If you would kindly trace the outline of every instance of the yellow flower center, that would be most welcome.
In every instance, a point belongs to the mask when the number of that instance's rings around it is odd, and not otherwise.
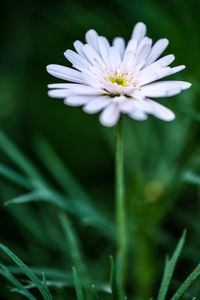
[[[115,83],[119,85],[124,87],[128,86],[129,82],[129,78],[128,75],[124,74],[115,74],[110,76],[106,79],[109,81],[113,83]]]

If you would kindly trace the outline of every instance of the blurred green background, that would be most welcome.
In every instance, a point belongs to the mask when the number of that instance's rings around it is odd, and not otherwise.
[[[200,260],[200,228],[199,167],[200,163],[199,130],[200,116],[199,112],[200,72],[199,55],[200,51],[199,18],[200,2],[183,0],[155,1],[107,0],[69,1],[2,1],[1,5],[0,96],[0,122],[2,132],[18,145],[46,179],[51,187],[60,193],[64,193],[62,188],[66,179],[66,194],[70,196],[70,178],[60,171],[51,152],[50,144],[62,160],[61,166],[66,165],[90,196],[93,208],[114,224],[114,129],[103,128],[98,121],[98,115],[86,115],[81,109],[64,106],[63,101],[47,98],[47,83],[60,82],[46,73],[46,65],[52,63],[70,66],[63,55],[64,50],[73,48],[72,44],[77,39],[84,40],[84,33],[93,27],[99,34],[107,36],[111,40],[116,36],[123,36],[128,40],[135,22],[142,21],[147,24],[148,34],[154,41],[165,36],[171,42],[166,53],[174,53],[176,57],[176,65],[185,64],[187,69],[173,77],[191,82],[194,86],[177,97],[160,100],[174,110],[177,116],[175,122],[167,123],[151,118],[141,123],[125,118],[124,126],[125,138],[125,156],[127,199],[130,246],[127,291],[131,299],[148,299],[157,292],[162,272],[166,253],[171,253],[184,228],[187,228],[187,244],[177,269],[171,289],[171,293],[196,265]],[[61,209],[46,202],[4,206],[5,201],[27,193],[27,187],[16,183],[5,174],[5,165],[18,173],[29,181],[29,177],[11,157],[17,155],[8,143],[7,139],[1,132],[0,137],[1,176],[0,187],[0,236],[1,242],[11,248],[27,265],[46,270],[50,268],[70,272],[72,265],[58,217]],[[90,276],[97,282],[106,282],[109,277],[109,255],[115,253],[115,245],[111,235],[105,235],[106,228],[96,226],[90,211],[84,202],[76,215],[76,209],[68,212],[78,236],[89,267]],[[54,299],[74,299],[73,288],[52,288]],[[12,293],[8,293],[9,284],[1,277],[0,282],[0,299],[22,299]],[[196,282],[185,300],[200,294],[200,282]],[[8,265],[13,266],[11,261],[1,253],[2,261]],[[56,179],[56,169],[60,177]],[[102,299],[107,299],[105,294]]]

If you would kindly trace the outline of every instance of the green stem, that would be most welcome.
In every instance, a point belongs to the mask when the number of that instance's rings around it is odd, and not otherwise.
[[[117,234],[117,262],[119,294],[122,298],[124,295],[125,286],[126,266],[127,247],[126,234],[126,219],[125,208],[124,185],[124,169],[123,146],[123,138],[122,121],[122,117],[118,123],[116,127],[116,175],[116,212]]]

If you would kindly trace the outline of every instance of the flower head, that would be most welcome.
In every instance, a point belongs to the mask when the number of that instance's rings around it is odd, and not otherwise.
[[[50,84],[48,93],[50,97],[64,99],[64,103],[71,106],[82,106],[84,111],[91,114],[101,112],[100,117],[100,121],[103,125],[111,127],[115,125],[122,113],[126,114],[132,118],[138,120],[145,120],[149,114],[166,121],[174,120],[175,116],[171,110],[152,100],[151,98],[167,97],[179,94],[183,90],[189,88],[191,84],[184,81],[158,81],[160,79],[178,72],[184,69],[184,65],[173,67],[168,66],[173,62],[175,58],[172,54],[159,58],[168,45],[168,40],[164,38],[159,40],[153,45],[152,40],[146,36],[146,25],[140,22],[136,24],[133,30],[131,38],[126,46],[124,38],[116,37],[110,46],[109,41],[104,37],[99,35],[93,30],[89,30],[86,34],[86,44],[75,40],[74,47],[76,51],[68,50],[64,53],[65,57],[72,63],[73,68],[52,64],[47,66],[47,71],[52,75],[56,77],[67,81],[67,83]]]

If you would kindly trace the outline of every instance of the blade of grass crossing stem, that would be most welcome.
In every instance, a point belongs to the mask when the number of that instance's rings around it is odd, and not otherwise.
[[[186,232],[187,231],[184,231],[181,238],[180,239],[172,256],[171,259],[168,258],[167,257],[165,266],[162,280],[158,295],[157,300],[164,300],[166,297],[169,287],[174,271],[178,259],[180,255],[185,242]]]
[[[0,264],[0,274],[6,278],[15,288],[16,289],[12,289],[12,291],[23,294],[26,297],[30,300],[37,300],[37,298],[36,298],[23,286],[13,274],[9,271],[7,267],[6,267],[2,264]]]
[[[50,144],[43,138],[41,137],[37,140],[36,145],[36,150],[38,155],[41,159],[41,160],[46,166],[50,172],[60,185],[69,195],[77,197],[83,200],[89,200],[89,196],[87,194],[81,186],[74,177],[73,175],[64,163],[58,156],[55,151]],[[53,165],[52,163],[53,160]]]
[[[37,276],[33,273],[33,271],[24,264],[12,251],[2,244],[0,244],[0,249],[14,261],[24,273],[35,285],[38,289],[45,300],[53,300],[53,299],[47,286],[39,280]]]
[[[171,299],[172,300],[177,300],[181,298],[186,291],[190,286],[200,275],[200,263],[186,279],[181,285]]]
[[[110,256],[110,282],[112,294],[112,300],[119,300],[119,296],[118,289],[117,279],[116,268],[114,260],[112,256]]]
[[[1,131],[0,132],[0,147],[7,156],[26,174],[34,180],[40,185],[44,185],[45,184],[44,180],[39,173],[35,167],[28,159],[22,151],[20,151],[16,145]]]
[[[76,269],[79,273],[82,279],[83,277],[85,282],[89,282],[89,279],[87,273],[87,269],[84,263],[81,252],[80,247],[77,236],[73,227],[68,218],[64,214],[60,214],[60,219],[61,223],[64,233],[66,241],[66,245],[70,246],[69,247],[69,250],[73,264],[74,266],[75,264]]]
[[[77,300],[84,300],[84,297],[81,283],[80,278],[77,271],[75,267],[73,267],[73,277],[75,289],[77,298]]]

